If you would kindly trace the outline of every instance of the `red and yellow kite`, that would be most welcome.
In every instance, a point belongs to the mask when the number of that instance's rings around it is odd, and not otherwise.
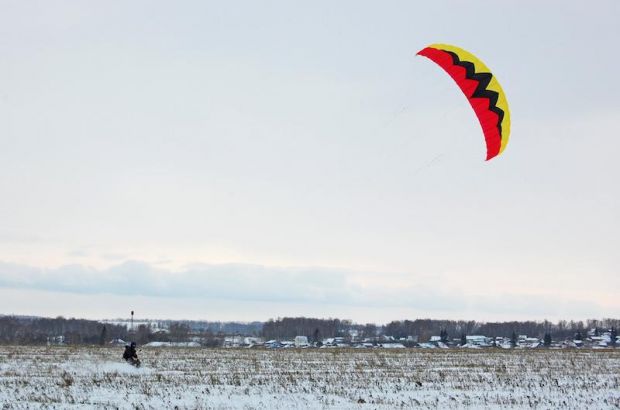
[[[428,58],[436,63],[450,75],[460,88],[467,98],[479,120],[485,137],[487,148],[487,161],[503,152],[508,142],[510,131],[510,113],[505,95],[499,83],[486,65],[479,59],[472,54],[460,48],[445,44],[433,44],[416,53]]]

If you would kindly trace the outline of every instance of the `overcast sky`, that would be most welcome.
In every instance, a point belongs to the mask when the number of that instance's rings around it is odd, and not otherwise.
[[[619,70],[620,1],[476,2],[316,2],[0,1],[0,313],[107,318],[126,316],[134,308],[138,317],[257,320],[294,315],[347,318],[364,322],[423,317],[488,320],[620,317],[620,162],[620,83]],[[480,126],[461,91],[439,67],[414,53],[437,41],[454,44],[476,53],[495,73],[507,95],[512,117],[512,137],[503,155],[488,162]]]

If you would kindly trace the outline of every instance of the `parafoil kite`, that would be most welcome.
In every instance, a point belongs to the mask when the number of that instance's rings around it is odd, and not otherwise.
[[[487,150],[487,161],[503,152],[508,142],[510,131],[510,113],[505,95],[499,83],[488,67],[479,59],[467,51],[455,46],[444,44],[433,44],[421,50],[417,54],[428,58],[433,61],[446,71],[458,85],[469,101],[481,125],[486,142]]]

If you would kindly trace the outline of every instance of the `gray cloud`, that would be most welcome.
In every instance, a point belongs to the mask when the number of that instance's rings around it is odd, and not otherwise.
[[[594,301],[577,301],[564,298],[512,293],[493,296],[469,294],[455,290],[444,291],[421,283],[416,283],[414,277],[403,283],[403,275],[390,275],[321,267],[275,267],[247,264],[195,264],[178,271],[157,268],[150,264],[139,261],[128,261],[105,269],[96,269],[81,265],[67,265],[53,269],[42,269],[23,265],[0,262],[0,288],[27,289],[90,295],[97,294],[183,299],[222,300],[246,302],[293,304],[321,304],[364,307],[377,309],[398,307],[425,312],[430,318],[439,314],[461,317],[469,315],[477,316],[481,313],[506,317],[540,317],[542,311],[552,317],[567,315],[604,315],[616,312],[605,312]],[[385,278],[382,283],[366,286],[359,285],[359,277]],[[399,280],[400,286],[392,286],[391,280]]]
[[[136,261],[128,261],[108,268],[99,270],[80,265],[66,265],[53,269],[42,269],[18,264],[0,263],[0,287],[6,287],[58,291],[86,294],[100,293],[185,298],[225,298],[242,300],[283,301],[313,301],[322,302],[340,300],[345,302],[356,299],[354,290],[347,286],[345,274],[339,271],[321,268],[293,268],[271,267],[246,264],[194,265],[180,271],[171,271],[157,268],[147,263]]]

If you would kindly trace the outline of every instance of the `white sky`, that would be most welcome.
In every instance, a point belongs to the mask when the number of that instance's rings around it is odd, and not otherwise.
[[[0,0],[0,312],[101,318],[123,316],[132,308],[142,317],[260,320],[287,315],[328,316],[380,322],[415,317],[462,318],[485,320],[620,317],[620,205],[619,162],[620,113],[617,41],[620,37],[620,4],[616,1],[574,2],[383,2],[190,2],[57,2]],[[512,137],[504,154],[488,163],[480,126],[460,90],[440,68],[414,53],[435,42],[454,43],[475,53],[494,71],[507,94],[512,114]]]

